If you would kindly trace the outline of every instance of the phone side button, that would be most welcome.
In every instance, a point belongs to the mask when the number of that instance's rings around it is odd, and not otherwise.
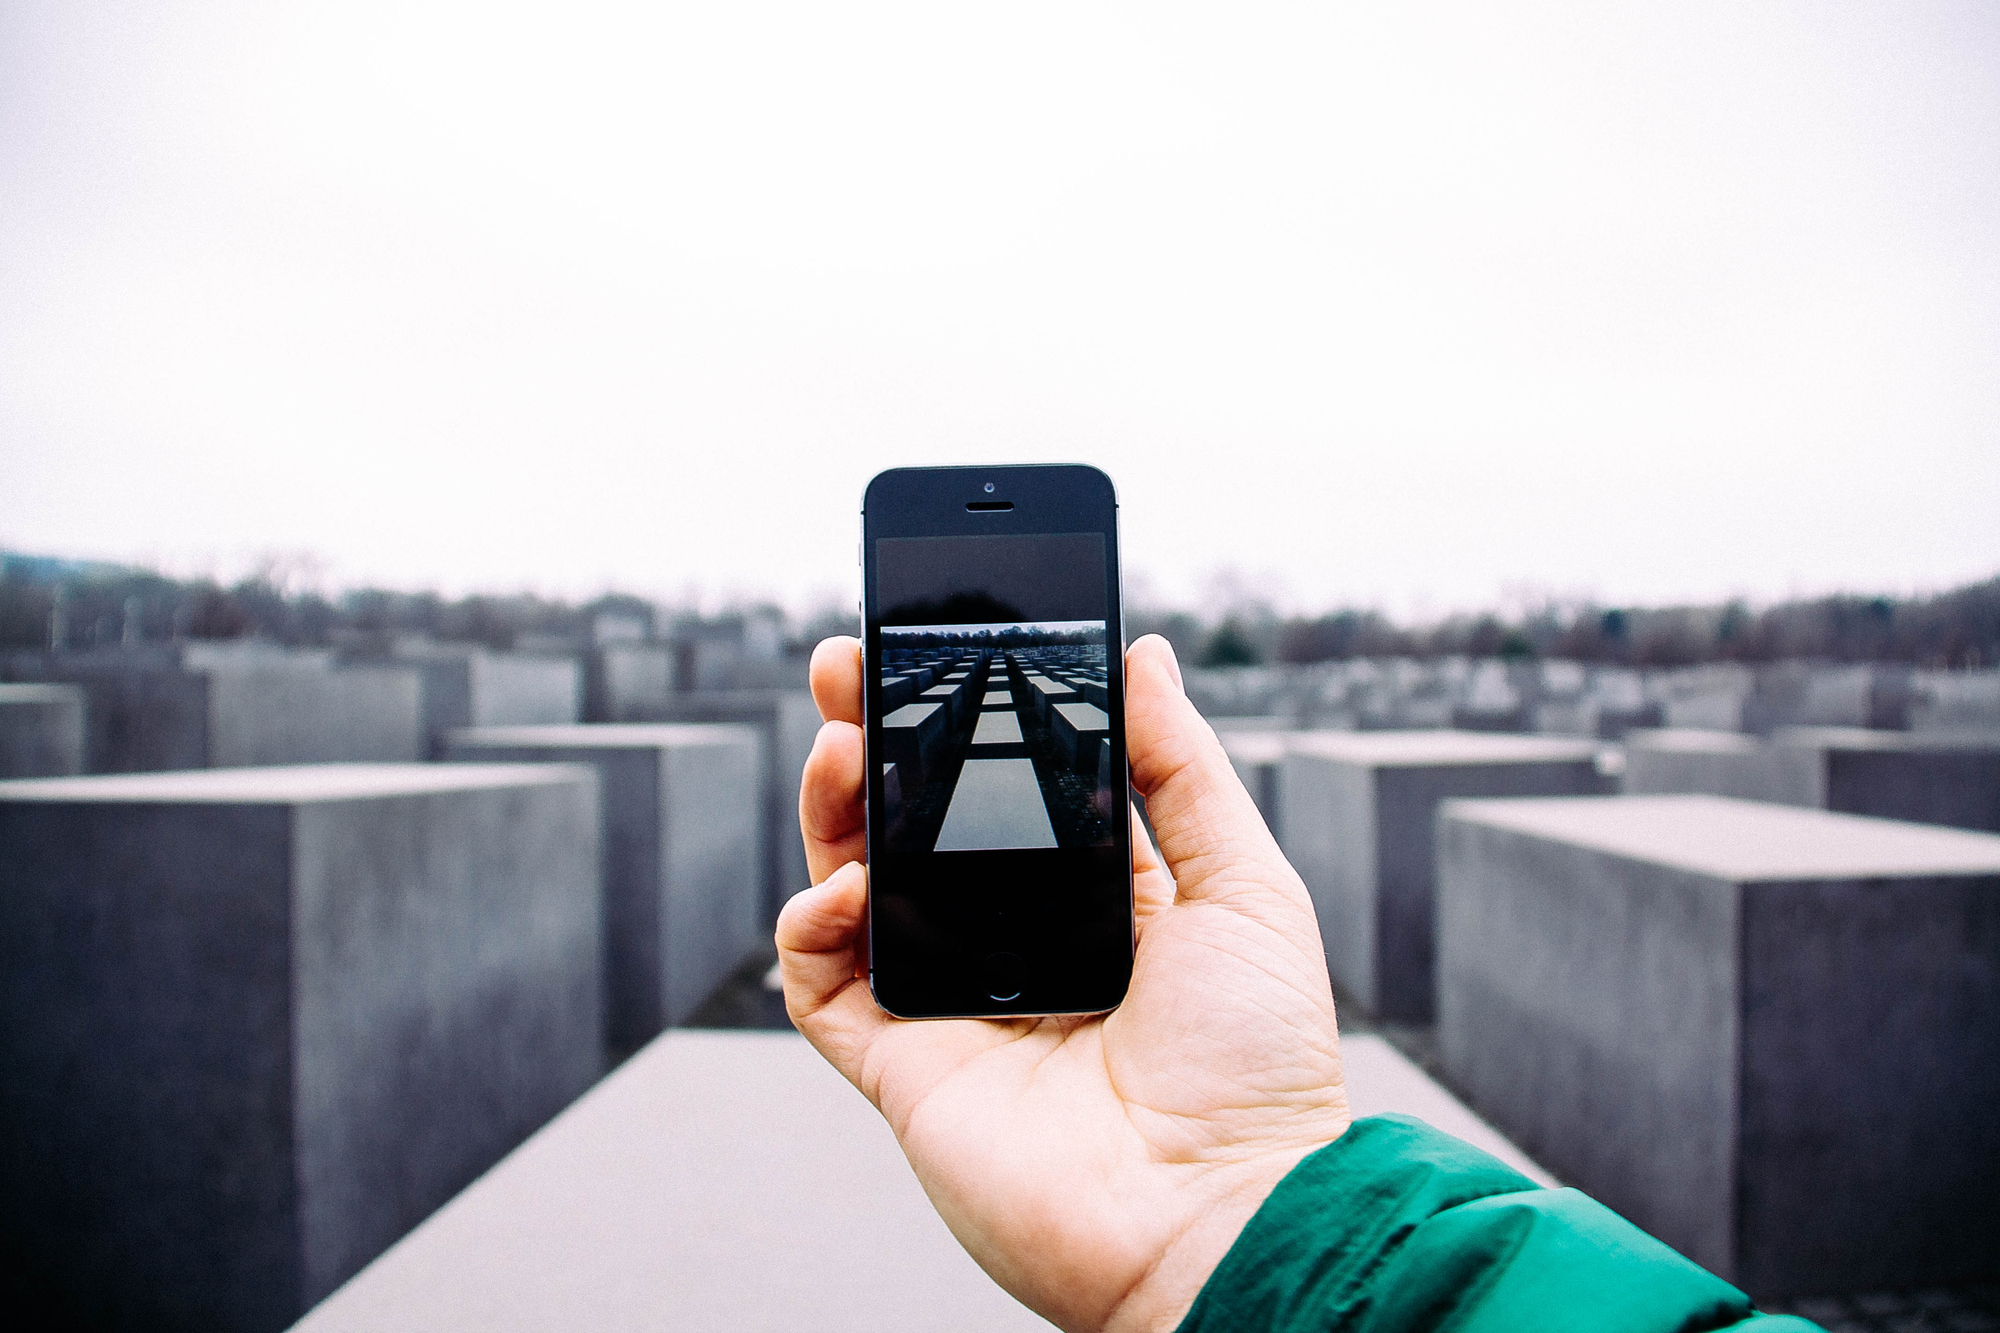
[[[981,973],[988,997],[995,1002],[1008,1002],[1018,999],[1022,992],[1026,967],[1020,956],[1006,952],[999,952],[988,956],[984,961]]]

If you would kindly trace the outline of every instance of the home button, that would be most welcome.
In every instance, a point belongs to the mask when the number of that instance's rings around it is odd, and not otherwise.
[[[1007,952],[999,952],[988,956],[982,966],[982,978],[989,998],[996,1002],[1010,1002],[1021,997],[1026,968],[1023,961],[1018,955]]]

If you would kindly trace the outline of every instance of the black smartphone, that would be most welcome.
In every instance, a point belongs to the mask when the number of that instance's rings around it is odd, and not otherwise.
[[[1130,981],[1134,944],[1117,505],[1109,476],[1087,465],[893,469],[874,477],[864,495],[862,531],[870,984],[885,1011],[909,1018],[1097,1013],[1119,1005]]]

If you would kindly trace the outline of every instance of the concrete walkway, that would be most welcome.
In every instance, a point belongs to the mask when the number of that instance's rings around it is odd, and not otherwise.
[[[309,1314],[297,1327],[310,1333],[412,1329],[493,1333],[560,1328],[808,1333],[950,1329],[962,1333],[1050,1328],[994,1285],[961,1250],[928,1204],[883,1121],[798,1035],[777,1033],[674,1031],[651,1045]],[[1394,1110],[1415,1114],[1545,1179],[1520,1154],[1378,1036],[1343,1038],[1351,1100],[1358,1115]]]

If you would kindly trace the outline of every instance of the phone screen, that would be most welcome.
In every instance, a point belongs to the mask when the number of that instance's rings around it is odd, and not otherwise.
[[[1111,520],[1098,530],[966,532],[964,501],[943,507],[952,532],[870,537],[868,626],[872,982],[886,1009],[911,1016],[1098,1011],[1116,1004],[1130,975],[1131,923],[1122,661]],[[1001,516],[1016,530],[1060,511],[1022,499],[1022,513]],[[1030,495],[1035,488],[1016,477],[1010,492]]]

